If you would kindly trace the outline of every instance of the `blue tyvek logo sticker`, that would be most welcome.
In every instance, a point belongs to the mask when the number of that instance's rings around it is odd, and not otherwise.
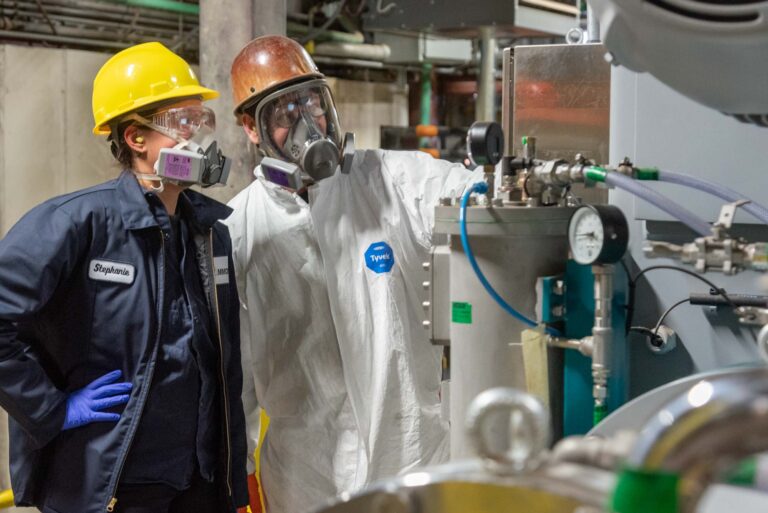
[[[364,255],[366,266],[375,273],[385,273],[390,272],[394,264],[394,254],[392,248],[385,242],[376,242],[369,246]]]

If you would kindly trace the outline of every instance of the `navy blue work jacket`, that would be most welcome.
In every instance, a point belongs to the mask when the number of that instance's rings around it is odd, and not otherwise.
[[[115,506],[115,491],[150,389],[162,329],[164,278],[164,245],[168,243],[150,209],[142,189],[132,174],[124,171],[120,177],[104,184],[46,201],[25,215],[0,242],[0,405],[9,412],[12,485],[17,505],[34,505],[46,513],[103,513]],[[224,205],[192,191],[183,192],[195,211],[192,226],[198,266],[210,311],[218,353],[221,436],[218,478],[223,499],[231,511],[247,503],[245,420],[241,401],[242,377],[239,348],[239,308],[228,230],[219,222],[232,211]],[[122,369],[124,379],[134,383],[131,396],[118,423],[96,423],[62,432],[67,395],[114,369]]]

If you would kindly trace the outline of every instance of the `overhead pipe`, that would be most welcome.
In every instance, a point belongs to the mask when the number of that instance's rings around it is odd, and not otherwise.
[[[45,0],[41,2],[48,9],[72,9],[86,14],[98,12],[99,13],[110,13],[113,15],[133,16],[137,11],[147,15],[151,14],[153,20],[178,21],[180,15],[188,21],[197,20],[199,16],[192,14],[178,13],[129,5],[125,3],[111,3],[101,1],[85,0]],[[117,2],[120,0],[112,0]]]
[[[158,16],[159,12],[138,8],[125,8],[120,12],[116,12],[112,9],[104,11],[90,8],[86,6],[74,7],[61,6],[57,4],[44,4],[48,14],[52,16],[70,16],[77,19],[78,23],[86,23],[91,22],[96,23],[106,20],[121,23],[127,26],[134,22],[137,12],[140,16],[141,26],[154,28],[155,26],[178,31],[179,21],[192,26],[197,24],[197,19],[183,15],[178,15],[170,17]],[[28,0],[19,0],[15,1],[5,0],[0,0],[0,7],[16,10],[20,8],[31,13],[40,14],[39,8],[35,2]]]
[[[114,2],[132,6],[149,8],[159,10],[163,10],[183,14],[187,14],[199,16],[200,10],[199,5],[180,2],[172,0],[110,0]]]
[[[75,37],[59,36],[48,34],[35,34],[23,32],[0,30],[0,38],[14,39],[30,41],[42,41],[99,48],[112,48],[121,50],[130,47],[134,43],[117,43],[112,41],[84,39]]]
[[[332,41],[344,43],[356,43],[360,44],[365,42],[364,35],[360,32],[350,33],[332,30],[325,30],[324,32],[316,37],[316,41]],[[307,35],[310,31],[310,27],[295,22],[289,21],[287,23],[287,30],[290,35]]]
[[[118,31],[122,30],[126,34],[136,34],[138,28],[141,32],[145,32],[154,35],[162,35],[168,39],[172,39],[179,36],[179,32],[178,27],[172,28],[170,26],[166,28],[153,27],[149,28],[139,27],[131,28],[127,24],[109,20],[85,19],[74,16],[55,14],[49,14],[49,20],[60,22],[57,26],[57,30],[64,29],[76,29],[72,25],[76,24],[82,27],[88,25],[99,31],[101,36],[105,34],[101,28],[113,28]],[[35,20],[46,20],[38,11],[27,11],[25,6],[15,12]],[[22,22],[22,24],[29,25],[29,23]]]
[[[391,50],[389,46],[385,44],[355,44],[345,43],[329,42],[316,44],[314,54],[335,57],[370,60],[375,61],[386,61],[391,54]]]

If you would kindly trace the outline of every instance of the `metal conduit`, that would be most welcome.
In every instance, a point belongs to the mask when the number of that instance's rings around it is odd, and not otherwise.
[[[0,7],[4,30],[0,30],[0,38],[20,41],[54,43],[68,46],[119,50],[141,42],[158,41],[176,51],[182,50],[184,54],[196,56],[199,45],[198,35],[199,21],[197,15],[176,13],[148,8],[114,4],[89,0],[41,0],[40,4],[31,0],[0,0]],[[197,7],[196,3],[187,5]]]
[[[46,2],[41,4],[49,15],[66,15],[75,17],[84,22],[100,20],[118,22],[128,25],[139,22],[143,25],[155,25],[160,27],[173,28],[177,29],[180,22],[191,25],[198,25],[198,18],[194,16],[182,16],[178,15],[169,17],[148,9],[134,8],[128,8],[123,12],[115,12],[111,10],[104,11],[96,8],[91,8],[86,5],[77,7],[75,4],[61,5],[57,3],[51,4]],[[40,9],[36,2],[28,0],[3,0],[0,4],[12,14],[20,12],[19,8],[41,14]]]
[[[111,21],[94,19],[92,20],[87,20],[89,25],[93,25],[97,30],[105,28],[113,28],[127,32],[136,33],[136,30],[127,24],[116,21]],[[49,12],[47,17],[53,21],[63,22],[61,25],[56,27],[58,32],[59,29],[66,28],[66,23],[75,26],[80,26],[84,28],[86,24],[83,18],[72,16],[53,14]],[[142,30],[154,34],[164,34],[166,37],[171,38],[178,36],[179,32],[178,27],[168,28],[153,27]],[[16,10],[17,13],[36,20],[44,19],[38,10],[33,11],[26,8],[22,10]]]
[[[154,19],[176,20],[181,16],[187,19],[193,20],[197,20],[199,16],[184,14],[174,13],[152,9],[91,0],[44,0],[42,3],[46,6],[59,6],[65,8],[73,8],[85,13],[90,12],[94,12],[111,13],[132,16],[138,11],[144,14],[151,14]]]
[[[123,49],[131,45],[102,40],[87,40],[71,37],[41,34],[33,34],[22,32],[0,30],[0,38],[17,39],[31,41],[43,41],[83,46],[87,46],[99,48],[106,48]]]

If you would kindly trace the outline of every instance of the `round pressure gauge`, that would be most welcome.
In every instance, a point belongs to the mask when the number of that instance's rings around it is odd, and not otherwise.
[[[606,205],[585,205],[578,208],[573,214],[569,223],[568,234],[570,247],[573,259],[580,264],[611,264],[619,261],[626,251],[628,242],[628,225],[625,217],[619,208]]]

